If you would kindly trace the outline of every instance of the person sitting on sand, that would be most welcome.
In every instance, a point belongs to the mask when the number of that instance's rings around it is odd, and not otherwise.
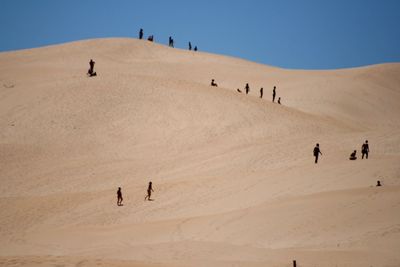
[[[211,86],[218,87],[217,83],[215,83],[214,79],[212,79],[211,84]]]
[[[242,93],[242,91],[238,88],[237,87],[237,92]]]
[[[151,193],[155,191],[152,189],[152,183],[150,180],[147,191],[147,196],[146,194],[145,201],[146,199],[150,201],[152,200],[151,197]]]
[[[280,104],[281,104],[281,98],[279,96],[278,99],[277,103]]]
[[[122,206],[123,197],[122,196],[121,187],[119,187],[117,193],[117,204],[118,206]]]
[[[378,187],[382,186],[380,181],[378,179],[376,187],[377,186]]]
[[[356,150],[354,150],[351,154],[349,159],[352,160],[356,160],[357,159],[356,154]]]

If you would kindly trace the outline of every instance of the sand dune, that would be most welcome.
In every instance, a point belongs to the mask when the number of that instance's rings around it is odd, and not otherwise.
[[[0,266],[291,266],[294,259],[302,266],[400,266],[400,104],[400,64],[384,64],[351,69],[324,71],[286,70],[219,55],[168,48],[158,44],[129,39],[97,39],[21,51],[0,53],[0,216]],[[359,150],[365,139],[370,141],[371,154],[368,160],[348,161],[348,155],[355,149]],[[85,77],[90,57],[96,61],[97,77]],[[318,165],[313,162],[312,149],[319,141],[323,155]],[[154,201],[143,202],[149,180],[154,184]],[[116,207],[116,192],[118,185],[123,189],[124,207]],[[277,95],[282,98],[282,106],[271,102],[272,87],[277,85]],[[250,95],[236,92],[237,88],[243,89],[247,81],[250,85]],[[219,88],[209,86],[212,77],[218,82]],[[259,98],[259,88],[264,87],[264,99]],[[378,179],[385,185],[380,188],[374,187]]]

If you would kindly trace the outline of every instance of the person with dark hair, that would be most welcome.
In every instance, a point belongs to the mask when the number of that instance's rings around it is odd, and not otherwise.
[[[190,41],[189,41],[188,45],[189,47],[189,51],[193,50],[192,49],[192,45]]]
[[[273,95],[272,102],[276,101],[275,100],[276,94],[276,86],[274,86],[273,91],[272,97]]]
[[[377,186],[378,187],[382,186],[380,181],[378,179],[376,187]]]
[[[118,206],[122,206],[123,205],[122,203],[123,199],[122,196],[121,187],[119,187],[117,193],[117,204]]]
[[[249,92],[250,88],[248,83],[246,83],[245,89],[247,95]]]
[[[141,28],[139,32],[139,38],[140,40],[143,39],[143,29]]]
[[[362,155],[362,159],[364,159],[364,154],[366,157],[367,160],[368,158],[369,148],[368,141],[367,139],[364,144],[363,144],[361,149]]]
[[[280,104],[281,104],[281,97],[278,97],[278,99],[277,103]]]
[[[98,75],[96,74],[98,73],[94,72],[94,68],[95,62],[91,59],[89,63],[90,67],[87,74],[91,77],[94,76]]]
[[[260,98],[264,97],[263,96],[263,88],[261,86],[260,93]]]
[[[356,150],[354,150],[351,154],[349,159],[352,160],[356,160],[357,159],[356,154]]]
[[[318,142],[314,148],[313,153],[313,154],[315,158],[315,163],[318,163],[318,158],[320,153],[322,155],[321,151],[320,150]]]
[[[214,79],[212,79],[211,84],[211,86],[218,87],[217,83],[215,83]]]
[[[147,191],[147,196],[146,194],[145,201],[146,199],[150,201],[152,200],[151,197],[151,193],[154,192],[154,191],[152,187],[152,183],[150,180]]]
[[[194,48],[194,51],[198,51],[198,49],[196,45]]]

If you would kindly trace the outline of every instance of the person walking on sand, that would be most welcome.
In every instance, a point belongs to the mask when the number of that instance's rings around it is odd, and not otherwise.
[[[274,86],[273,91],[272,98],[273,96],[272,101],[273,103],[275,101],[276,93],[276,86]]]
[[[364,144],[363,144],[361,149],[362,155],[362,159],[364,159],[364,154],[366,157],[367,160],[368,158],[369,148],[368,141],[367,139]]]
[[[314,148],[313,153],[313,154],[315,158],[315,163],[317,164],[318,162],[318,158],[320,153],[322,156],[322,154],[319,147],[319,143],[318,142]]]
[[[152,183],[150,180],[147,191],[147,196],[146,194],[145,200],[149,200],[149,201],[153,200],[151,198],[151,193],[155,191],[153,190],[152,186]]]
[[[117,205],[119,206],[123,206],[122,202],[123,200],[121,189],[121,187],[119,187],[117,193]]]
[[[260,93],[260,98],[264,97],[263,96],[263,88],[261,86]]]
[[[248,82],[247,84],[246,82],[245,91],[246,89],[246,94],[248,94],[250,89],[249,86]]]

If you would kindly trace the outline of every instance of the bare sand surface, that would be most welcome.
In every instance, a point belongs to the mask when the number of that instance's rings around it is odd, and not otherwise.
[[[0,266],[291,266],[294,259],[300,267],[327,266],[400,266],[400,63],[384,64],[351,69],[324,71],[286,70],[219,55],[174,49],[145,41],[112,38],[82,41],[34,49],[0,53]],[[367,138],[370,144],[369,160],[361,160],[360,147]],[[153,182],[155,201],[143,201],[149,180]],[[312,150],[316,143],[320,143],[322,155],[318,164],[314,164]],[[95,60],[96,77],[86,77],[90,58]],[[282,98],[282,106],[272,102],[272,87],[277,85],[277,96]],[[116,206],[116,191],[122,186],[124,206]],[[243,91],[246,83],[250,84],[250,95],[236,92],[237,87]],[[349,162],[348,157],[356,148],[359,160]],[[264,99],[259,98],[259,88],[264,87]],[[219,87],[209,86],[213,77]],[[375,187],[377,179],[382,181],[383,187]]]

